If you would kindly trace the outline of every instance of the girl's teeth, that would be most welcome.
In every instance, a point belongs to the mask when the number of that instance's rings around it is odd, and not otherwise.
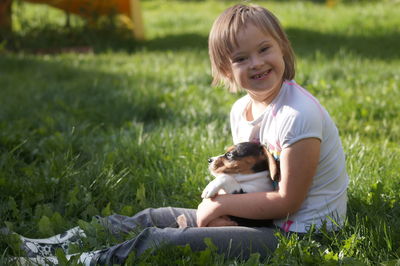
[[[265,73],[261,74],[259,74],[254,77],[257,79],[259,79],[265,76]]]
[[[270,71],[267,71],[261,74],[258,74],[253,77],[256,79],[260,79],[266,76]]]

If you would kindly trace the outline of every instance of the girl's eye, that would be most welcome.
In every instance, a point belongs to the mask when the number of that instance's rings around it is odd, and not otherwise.
[[[264,47],[260,49],[261,54],[262,53],[268,50],[270,48],[268,47]]]
[[[239,57],[235,58],[232,60],[234,64],[235,63],[240,63],[244,61],[245,61],[246,58],[244,57]]]

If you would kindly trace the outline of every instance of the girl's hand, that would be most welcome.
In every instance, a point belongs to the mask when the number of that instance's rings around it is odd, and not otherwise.
[[[231,226],[238,226],[237,222],[234,221],[229,218],[229,216],[221,216],[211,221],[207,226],[210,227],[214,227]]]
[[[221,209],[220,196],[215,196],[217,197],[204,199],[203,200],[199,205],[197,211],[197,223],[198,227],[207,227],[214,220],[222,216]]]

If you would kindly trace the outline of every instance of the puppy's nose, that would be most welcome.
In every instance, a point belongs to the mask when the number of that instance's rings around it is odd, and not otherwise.
[[[212,163],[213,162],[213,158],[209,158],[208,161],[208,163]]]

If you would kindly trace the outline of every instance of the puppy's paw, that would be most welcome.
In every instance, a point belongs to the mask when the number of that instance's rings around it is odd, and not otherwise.
[[[234,191],[238,192],[242,189],[240,185],[233,177],[229,175],[224,174],[217,177],[207,185],[202,194],[202,198],[210,198],[216,196],[221,189],[226,193],[230,194],[236,192]]]
[[[215,180],[214,180],[210,182],[203,191],[201,197],[204,198],[211,198],[215,196],[217,194],[221,187],[221,184]]]

